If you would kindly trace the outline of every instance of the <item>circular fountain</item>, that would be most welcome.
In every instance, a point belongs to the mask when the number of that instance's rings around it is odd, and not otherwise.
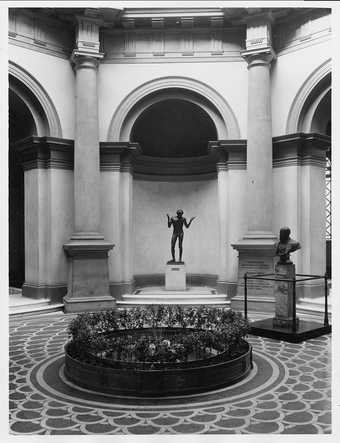
[[[244,339],[249,325],[240,315],[222,308],[194,308],[164,307],[160,308],[146,308],[143,312],[132,309],[123,311],[117,314],[110,311],[106,313],[82,314],[71,323],[69,331],[72,338],[65,348],[65,376],[74,383],[84,388],[103,393],[132,396],[165,396],[190,394],[212,390],[234,384],[246,376],[252,368],[252,349]]]

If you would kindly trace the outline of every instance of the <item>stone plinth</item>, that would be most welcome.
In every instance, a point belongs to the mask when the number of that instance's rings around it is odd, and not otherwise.
[[[232,309],[243,309],[244,301],[244,273],[255,274],[274,274],[275,237],[272,238],[255,240],[253,239],[243,240],[231,246],[239,252],[238,280],[237,295],[232,300]],[[249,308],[261,312],[273,312],[274,299],[273,292],[273,282],[266,280],[257,280],[249,279],[247,283],[248,289],[248,304]]]
[[[174,263],[172,264],[167,264],[166,269],[165,284],[166,290],[172,290],[176,291],[181,290],[186,290],[186,273],[185,264]]]
[[[288,328],[292,327],[293,321],[293,283],[281,281],[277,281],[274,286],[275,306],[275,317],[273,320],[273,327],[284,327]],[[295,279],[295,265],[291,263],[284,264],[278,263],[275,267],[275,273],[277,278],[288,279]]]
[[[115,308],[115,300],[110,294],[109,286],[108,263],[108,251],[112,249],[113,245],[100,239],[92,240],[72,240],[63,246],[66,251],[70,262],[68,289],[67,295],[64,297],[65,311],[70,312],[97,311]]]

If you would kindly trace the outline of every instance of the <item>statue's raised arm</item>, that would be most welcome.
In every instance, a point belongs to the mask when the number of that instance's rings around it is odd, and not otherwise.
[[[172,218],[170,218],[169,214],[165,214],[167,215],[167,218],[168,228],[170,228],[172,224]]]
[[[189,220],[189,224],[186,220],[185,218],[184,220],[184,224],[186,228],[189,228],[192,222],[196,217],[191,217],[190,222]]]

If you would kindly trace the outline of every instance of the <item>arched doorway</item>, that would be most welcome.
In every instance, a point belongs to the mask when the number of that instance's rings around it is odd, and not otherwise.
[[[37,133],[37,129],[32,115],[28,107],[19,95],[11,88],[9,90],[9,284],[11,287],[20,288],[24,282],[25,278],[25,262],[24,217],[24,174],[20,160],[13,149],[14,143],[22,139]]]
[[[287,132],[311,132],[326,135],[331,137],[331,108],[332,104],[331,77],[331,68],[330,61],[326,61],[325,63],[315,70],[302,86],[291,108],[287,124]],[[326,154],[325,183],[325,196],[326,244],[326,271],[329,277],[331,277],[331,247],[332,231],[331,233],[332,217],[331,184],[331,138],[329,148]]]

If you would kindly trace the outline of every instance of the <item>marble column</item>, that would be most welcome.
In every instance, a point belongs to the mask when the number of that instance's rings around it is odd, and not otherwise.
[[[76,119],[74,157],[74,200],[75,204],[74,227],[74,232],[69,242],[64,245],[70,261],[68,291],[64,300],[66,312],[94,311],[114,308],[115,302],[109,291],[108,252],[113,247],[111,243],[104,241],[104,237],[100,232],[100,180],[98,114],[97,77],[98,60],[103,57],[101,53],[87,53],[82,50],[74,50],[73,57],[76,79]]]
[[[272,168],[272,132],[271,109],[270,78],[270,64],[273,58],[272,51],[243,54],[248,63],[248,115],[247,138],[247,167],[248,215],[248,230],[246,237],[273,239],[272,226],[272,191],[273,187]]]

